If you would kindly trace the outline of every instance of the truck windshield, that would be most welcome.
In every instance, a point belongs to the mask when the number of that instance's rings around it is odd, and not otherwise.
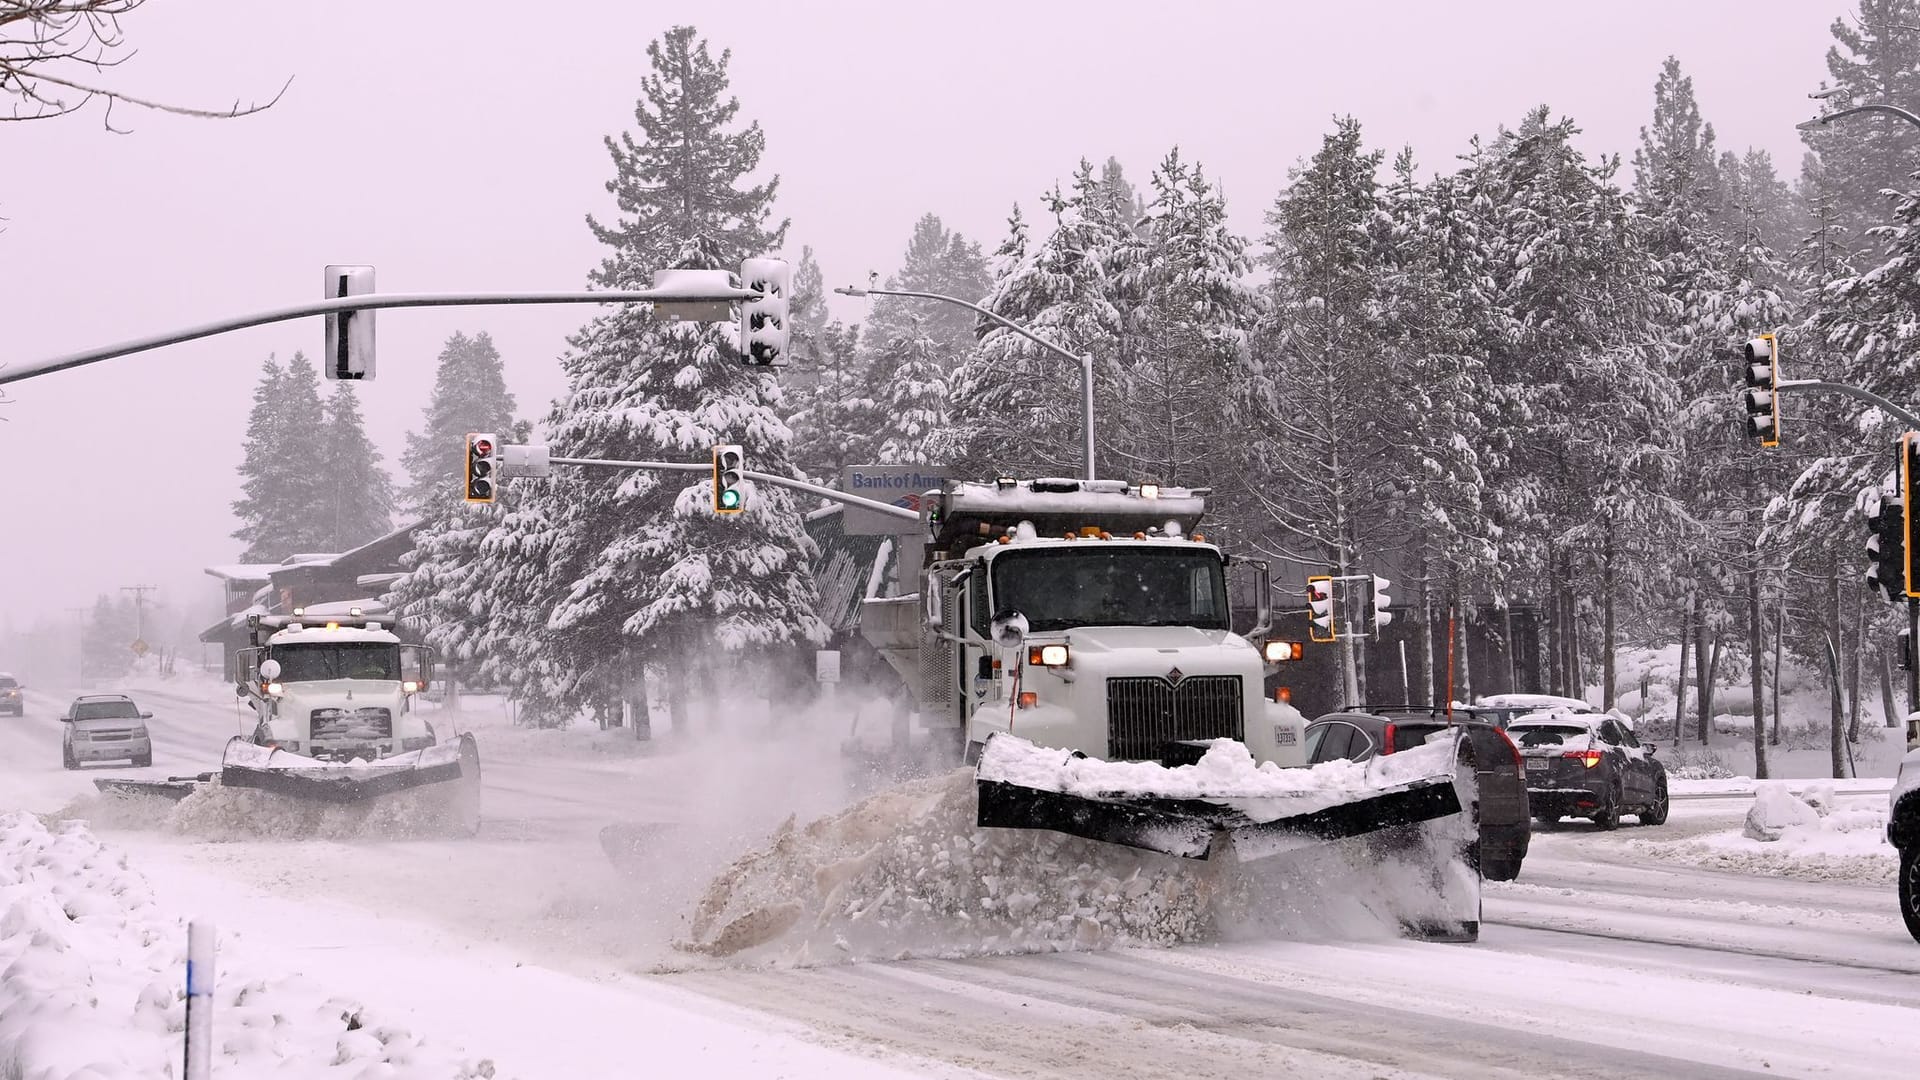
[[[281,663],[279,682],[294,682],[336,679],[398,680],[399,650],[396,645],[378,642],[347,642],[340,643],[284,645],[273,648],[269,657]]]
[[[1219,555],[1208,549],[1126,545],[1090,541],[1070,548],[1007,552],[994,559],[992,577],[994,613],[1011,608],[1024,614],[1032,631],[1050,631],[1082,626],[1188,626],[1205,629],[1229,629],[1224,571]]]

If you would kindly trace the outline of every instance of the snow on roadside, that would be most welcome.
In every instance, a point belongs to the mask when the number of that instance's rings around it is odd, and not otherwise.
[[[0,1060],[8,1077],[23,1080],[113,1080],[177,1076],[184,1020],[185,922],[159,911],[145,878],[99,842],[82,822],[60,822],[51,829],[31,814],[0,813]],[[218,939],[214,1070],[231,1075],[275,1075],[295,1078],[351,1075],[468,1080],[494,1076],[494,1064],[421,1040],[405,1028],[386,1023],[356,1000],[335,996],[301,978],[273,971],[241,938],[225,933]]]
[[[1813,782],[1794,793],[1784,781],[1761,782],[1741,828],[1708,833],[1676,841],[1637,839],[1629,841],[1629,848],[1656,859],[1717,870],[1809,880],[1886,884],[1896,881],[1899,854],[1886,840],[1887,809],[1876,800],[1870,803],[1858,798],[1839,804],[1832,782]]]

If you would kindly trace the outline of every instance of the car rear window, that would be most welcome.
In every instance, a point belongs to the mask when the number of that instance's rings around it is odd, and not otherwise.
[[[1394,728],[1393,749],[1397,752],[1411,749],[1423,745],[1429,736],[1443,729],[1446,725],[1422,723],[1414,724],[1395,721]]]
[[[1586,727],[1575,725],[1530,725],[1509,730],[1511,734],[1517,735],[1517,742],[1522,747],[1547,746],[1564,744],[1569,738],[1590,736],[1590,732]]]

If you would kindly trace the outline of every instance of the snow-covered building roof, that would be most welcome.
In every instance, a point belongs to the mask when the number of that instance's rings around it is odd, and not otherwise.
[[[268,580],[272,571],[280,568],[281,564],[247,563],[237,563],[204,567],[204,572],[209,575],[231,583],[264,583]]]

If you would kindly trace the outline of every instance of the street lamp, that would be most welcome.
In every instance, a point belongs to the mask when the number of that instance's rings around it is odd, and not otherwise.
[[[1826,113],[1796,125],[1798,131],[1812,131],[1824,127],[1836,120],[1862,114],[1879,113],[1895,116],[1920,129],[1920,115],[1896,106],[1875,103],[1848,107],[1832,113]],[[1831,88],[1809,94],[1810,99],[1825,101],[1843,97],[1848,101],[1852,101],[1852,92],[1843,88]]]
[[[853,297],[888,296],[936,300],[966,308],[993,322],[1014,332],[1056,355],[1080,365],[1082,396],[1081,409],[1084,479],[1096,479],[1094,423],[1094,391],[1093,360],[1091,355],[1079,355],[1045,340],[1026,328],[976,304],[951,296],[924,292],[847,286],[834,289],[834,293]]]

